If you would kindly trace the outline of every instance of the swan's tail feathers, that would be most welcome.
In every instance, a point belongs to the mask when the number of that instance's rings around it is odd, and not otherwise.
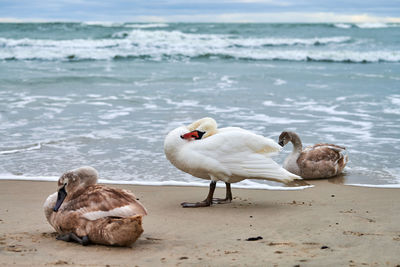
[[[347,164],[349,160],[348,157],[348,155],[346,151],[342,151],[338,154],[340,155],[338,159],[335,163],[336,168],[337,166],[338,172],[336,173],[340,173],[344,168]]]
[[[100,219],[98,220],[102,220],[101,225],[96,225],[95,233],[89,233],[89,239],[94,243],[109,245],[120,246],[129,246],[135,242],[140,236],[143,232],[142,221],[142,215],[136,215],[129,217],[123,218],[113,217],[109,217]]]
[[[290,172],[281,167],[280,168],[278,172],[277,170],[277,174],[275,177],[271,177],[276,179],[275,181],[284,183],[285,184],[289,185],[293,183],[294,181],[298,180],[302,180],[302,178],[301,177]]]
[[[299,176],[294,174],[286,170],[277,164],[276,164],[275,168],[269,168],[261,170],[255,170],[254,167],[251,171],[251,178],[267,180],[288,184],[292,183],[294,181],[303,179]]]
[[[260,179],[273,181],[282,183],[287,184],[295,180],[301,180],[301,177],[290,172],[285,169],[270,158],[268,156],[267,158],[263,157],[263,158],[254,159],[246,161],[242,161],[239,166],[243,169],[238,169],[237,173],[243,173],[247,178],[252,179]]]

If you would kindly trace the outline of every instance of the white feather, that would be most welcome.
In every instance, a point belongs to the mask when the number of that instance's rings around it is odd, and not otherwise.
[[[107,217],[122,217],[124,218],[133,216],[137,214],[136,210],[131,206],[133,205],[126,205],[126,206],[115,208],[111,210],[107,211],[94,211],[81,214],[83,215],[81,216],[85,218],[92,221],[102,218]]]

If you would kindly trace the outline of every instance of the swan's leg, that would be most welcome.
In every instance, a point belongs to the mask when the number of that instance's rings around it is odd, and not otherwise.
[[[182,207],[186,208],[191,207],[191,208],[198,207],[206,207],[211,205],[213,200],[213,197],[216,186],[216,181],[211,181],[208,195],[206,199],[200,202],[192,203],[185,202],[181,203]]]
[[[65,235],[60,235],[56,236],[56,238],[57,240],[61,240],[67,242],[71,242],[70,234],[63,234]]]
[[[230,203],[232,200],[231,184],[226,182],[225,185],[226,183],[226,197],[225,199],[217,198],[213,198],[213,204],[223,204]]]
[[[58,240],[67,241],[65,242],[70,242],[74,241],[84,246],[88,245],[89,243],[89,241],[88,236],[84,236],[81,238],[76,235],[72,232],[67,234],[61,235],[59,235],[55,238]]]

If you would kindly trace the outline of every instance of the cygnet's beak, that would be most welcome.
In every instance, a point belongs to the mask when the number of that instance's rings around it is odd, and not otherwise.
[[[66,185],[63,186],[63,187],[59,189],[56,203],[53,209],[53,211],[57,212],[62,204],[67,195],[67,191],[66,193],[65,188]]]
[[[278,144],[283,147],[284,146],[284,142],[283,141],[279,141],[279,143]]]

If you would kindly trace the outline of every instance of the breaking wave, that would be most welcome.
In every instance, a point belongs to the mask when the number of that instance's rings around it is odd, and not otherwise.
[[[392,50],[365,50],[357,49],[357,41],[348,36],[339,36],[306,38],[246,37],[227,34],[203,34],[185,33],[180,31],[150,30],[144,30],[139,28],[164,27],[168,24],[129,24],[125,27],[132,27],[136,29],[114,32],[109,38],[95,39],[74,39],[60,40],[23,38],[19,39],[7,38],[0,38],[0,60],[54,60],[69,61],[92,60],[150,60],[154,61],[171,60],[201,60],[205,59],[262,60],[309,61],[364,63],[371,62],[400,62],[400,51]]]

